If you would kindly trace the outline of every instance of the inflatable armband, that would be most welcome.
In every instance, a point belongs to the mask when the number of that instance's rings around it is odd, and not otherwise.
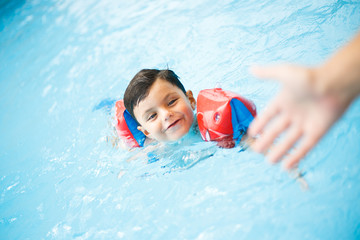
[[[121,140],[126,146],[130,148],[137,147],[142,147],[144,144],[146,137],[142,132],[137,129],[138,125],[138,123],[132,117],[128,111],[126,110],[124,105],[123,100],[120,100],[116,102],[115,107],[115,114],[116,118],[115,127],[119,136]]]
[[[200,91],[197,100],[197,118],[200,132],[203,140],[208,141],[219,141],[232,139],[240,141],[242,136],[245,133],[250,123],[256,115],[256,107],[251,101],[244,98],[239,95],[229,91],[225,91],[220,88],[216,88],[214,89],[208,89]]]

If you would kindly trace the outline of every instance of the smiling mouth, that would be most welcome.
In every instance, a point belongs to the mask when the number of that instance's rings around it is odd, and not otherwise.
[[[166,130],[167,130],[171,128],[177,124],[180,120],[180,119],[177,120],[173,122],[173,123],[168,126]]]

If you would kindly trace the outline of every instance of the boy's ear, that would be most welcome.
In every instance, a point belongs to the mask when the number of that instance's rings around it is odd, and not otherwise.
[[[143,132],[146,137],[150,137],[151,139],[150,133],[141,126],[138,126],[137,129],[142,132]]]
[[[190,102],[192,109],[195,110],[196,106],[196,101],[194,97],[193,98],[193,94],[191,90],[188,90],[186,93],[187,96]]]

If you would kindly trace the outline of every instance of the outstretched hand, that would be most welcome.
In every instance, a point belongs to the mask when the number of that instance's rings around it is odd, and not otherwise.
[[[317,70],[294,65],[276,65],[278,66],[260,67],[255,67],[250,70],[256,77],[264,79],[273,79],[278,81],[282,84],[282,88],[262,114],[255,118],[250,127],[248,132],[250,136],[257,137],[256,141],[251,146],[253,150],[265,154],[269,162],[274,163],[283,161],[285,169],[290,169],[296,166],[299,162],[316,144],[329,129],[341,116],[350,104],[353,99],[347,99],[340,94],[326,93],[319,93],[316,89],[314,82]],[[278,138],[282,135],[281,139]]]

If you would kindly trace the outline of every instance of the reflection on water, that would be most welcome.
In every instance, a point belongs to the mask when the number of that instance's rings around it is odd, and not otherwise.
[[[154,143],[146,147],[139,149],[133,149],[131,155],[126,161],[138,166],[131,166],[130,168],[136,169],[137,173],[135,174],[142,177],[159,176],[177,171],[182,171],[191,168],[201,161],[211,157],[214,155],[218,148],[214,143],[203,142],[197,129],[192,129],[188,134],[179,141],[172,143]],[[119,174],[120,177],[124,176],[126,171],[122,169]]]

